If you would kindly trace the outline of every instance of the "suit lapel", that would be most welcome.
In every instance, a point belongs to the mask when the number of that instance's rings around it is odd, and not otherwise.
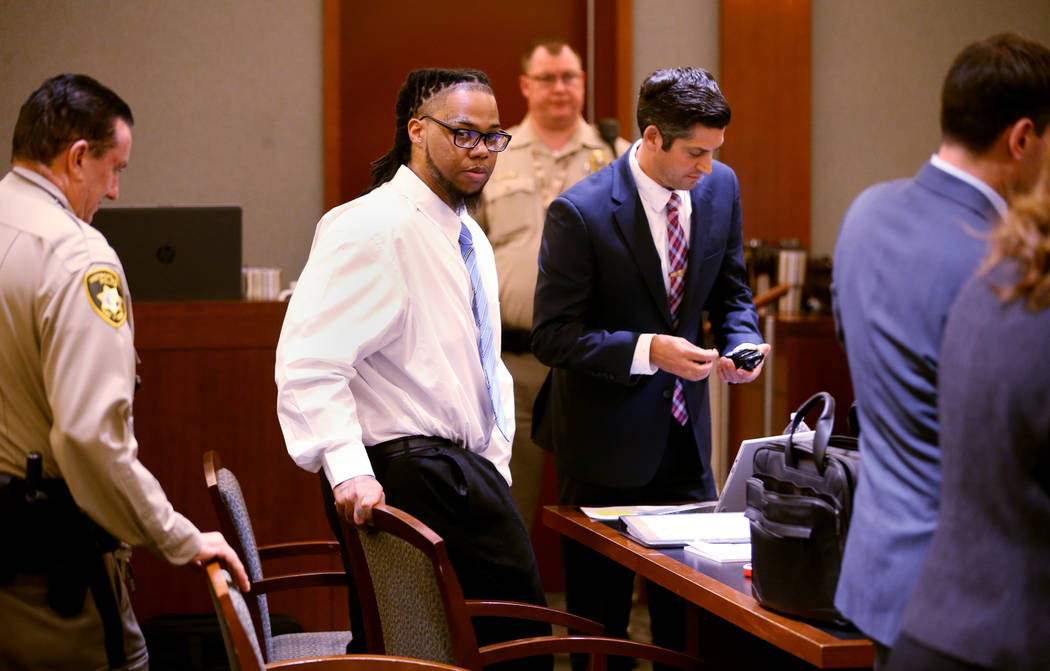
[[[614,221],[622,236],[628,249],[641,272],[648,289],[669,327],[672,322],[667,294],[663,283],[661,263],[652,238],[652,233],[638,194],[629,166],[629,154],[625,154],[615,162],[616,173],[614,177],[612,193]]]

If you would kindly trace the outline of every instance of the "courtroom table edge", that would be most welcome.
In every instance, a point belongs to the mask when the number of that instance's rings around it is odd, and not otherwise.
[[[753,598],[671,557],[659,550],[644,547],[602,522],[591,520],[575,506],[544,506],[542,514],[543,523],[558,532],[589,547],[682,596],[697,606],[819,668],[871,668],[874,661],[874,646],[866,639],[839,639],[805,622],[787,617],[765,609]]]

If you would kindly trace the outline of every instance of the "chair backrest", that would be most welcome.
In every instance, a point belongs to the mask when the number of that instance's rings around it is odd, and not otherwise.
[[[231,671],[264,671],[265,667],[258,641],[252,628],[246,600],[224,568],[216,561],[206,563],[206,572],[210,594],[218,616]],[[363,655],[306,658],[296,663],[296,667],[324,666],[324,668],[367,671],[375,670],[394,671],[467,671],[463,668],[430,661],[394,656]]]
[[[262,565],[251,521],[239,482],[234,474],[223,465],[217,451],[210,450],[204,453],[203,462],[206,483],[223,534],[240,558],[253,585],[263,578]],[[261,593],[248,600],[249,610],[256,635],[261,638],[265,654],[269,659],[272,637],[267,597]]]
[[[261,671],[266,667],[244,595],[233,584],[228,572],[220,566],[217,561],[210,561],[205,565],[209,589],[219,621],[231,669],[235,671]]]
[[[373,508],[374,527],[363,530],[342,519],[343,532],[365,618],[366,635],[369,641],[382,640],[383,649],[373,646],[374,652],[422,659],[480,669],[478,646],[469,617],[466,613],[463,595],[442,539],[417,519],[398,509],[384,505]],[[379,621],[368,621],[376,615]]]

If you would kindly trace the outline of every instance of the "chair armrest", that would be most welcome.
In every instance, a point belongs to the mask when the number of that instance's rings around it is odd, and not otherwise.
[[[316,555],[339,555],[340,549],[338,542],[334,541],[305,541],[299,542],[272,544],[258,547],[258,552],[262,560],[266,560],[297,556]]]
[[[252,593],[265,594],[281,591],[314,587],[349,587],[350,579],[344,571],[324,571],[322,572],[309,572],[289,574],[267,577],[252,583]]]
[[[465,609],[470,617],[505,617],[544,622],[555,625],[564,626],[585,634],[602,636],[606,633],[603,624],[559,610],[536,605],[517,602],[477,600],[465,600]]]
[[[623,639],[588,636],[571,636],[538,637],[509,641],[481,647],[479,651],[483,665],[487,665],[527,657],[554,654],[577,653],[606,656],[613,655],[644,659],[692,671],[699,671],[710,668],[708,664],[701,660],[682,653],[649,644]]]
[[[266,664],[266,670],[277,669],[292,669],[315,668],[330,671],[364,671],[377,668],[386,669],[390,671],[420,671],[431,670],[465,671],[462,667],[445,665],[441,663],[395,656],[375,655],[342,655],[338,656],[325,656],[302,658]]]

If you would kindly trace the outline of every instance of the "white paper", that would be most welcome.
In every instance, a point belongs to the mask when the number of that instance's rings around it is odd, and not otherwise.
[[[687,551],[721,563],[730,562],[745,562],[751,560],[751,543],[712,543],[701,541],[693,541],[685,546]]]
[[[615,521],[625,515],[646,514],[663,514],[672,513],[677,510],[689,509],[701,504],[695,503],[676,505],[677,506],[659,505],[632,505],[597,507],[589,507],[581,506],[580,510],[591,519],[599,521]]]
[[[710,542],[737,543],[750,542],[750,527],[749,522],[742,512],[727,512],[725,513],[694,513],[659,515],[629,515],[622,518],[631,533],[640,539],[660,542],[669,541],[680,541],[682,545],[696,539]]]

